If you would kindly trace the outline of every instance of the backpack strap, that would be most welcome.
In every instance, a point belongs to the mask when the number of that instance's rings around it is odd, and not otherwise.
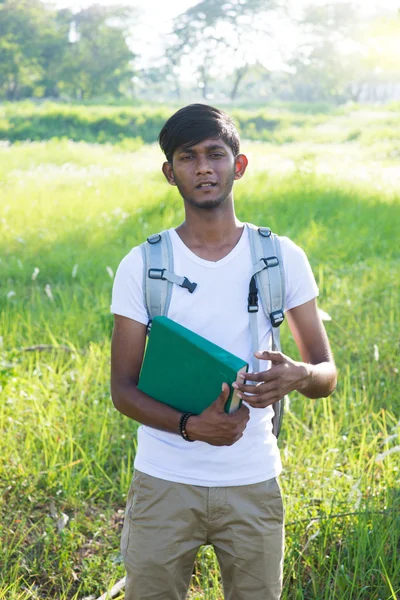
[[[247,223],[251,251],[253,263],[253,272],[249,287],[248,308],[253,352],[259,349],[258,324],[258,291],[260,295],[262,308],[271,322],[272,328],[272,350],[281,351],[280,334],[279,328],[284,320],[285,281],[281,250],[278,236],[272,233],[269,228],[259,228]],[[274,410],[273,425],[273,432],[278,438],[283,412],[283,398],[273,405]],[[256,371],[260,371],[260,361],[253,356],[253,367]]]
[[[149,236],[146,241],[141,246],[143,265],[143,285],[144,299],[149,317],[148,332],[151,327],[151,323],[154,316],[167,316],[172,294],[172,285],[175,284],[187,289],[192,294],[198,284],[190,282],[186,277],[180,277],[174,273],[173,251],[169,233],[167,230],[160,233]]]

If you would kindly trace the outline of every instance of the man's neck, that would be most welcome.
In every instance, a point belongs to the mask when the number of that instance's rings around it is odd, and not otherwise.
[[[242,234],[244,225],[237,218],[232,207],[232,211],[205,210],[201,209],[196,211],[186,211],[186,217],[184,222],[176,228],[176,231],[186,246],[193,252],[200,257],[206,260],[215,261],[220,260],[228,254],[237,244]]]

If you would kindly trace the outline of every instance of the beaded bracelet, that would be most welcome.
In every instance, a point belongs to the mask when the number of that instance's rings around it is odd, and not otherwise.
[[[189,417],[193,415],[194,414],[190,412],[186,412],[181,415],[179,424],[179,428],[180,434],[185,441],[189,442],[193,442],[195,440],[191,440],[188,435],[186,431],[186,425],[189,418]]]

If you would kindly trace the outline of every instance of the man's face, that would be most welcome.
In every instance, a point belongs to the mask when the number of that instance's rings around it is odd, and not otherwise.
[[[164,174],[171,185],[176,185],[184,201],[198,208],[209,209],[217,207],[231,194],[234,180],[240,178],[244,172],[247,162],[244,155],[240,155],[235,159],[231,149],[221,138],[208,138],[191,147],[182,147],[175,150],[172,163],[164,163],[163,168]],[[246,165],[242,165],[245,158]]]

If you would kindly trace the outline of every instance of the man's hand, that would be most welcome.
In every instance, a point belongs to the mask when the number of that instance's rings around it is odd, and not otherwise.
[[[254,353],[256,357],[261,360],[268,360],[272,362],[272,366],[269,370],[256,373],[245,373],[245,380],[255,382],[251,384],[239,383],[234,383],[232,386],[238,390],[238,395],[250,405],[255,408],[264,408],[278,401],[291,391],[300,389],[309,376],[307,366],[303,363],[297,362],[280,352],[266,351]]]
[[[199,415],[194,415],[189,418],[186,425],[186,430],[188,435],[191,440],[199,440],[215,446],[228,446],[232,445],[240,439],[249,419],[249,409],[243,403],[240,409],[234,413],[230,414],[225,413],[224,408],[230,392],[229,385],[225,382],[222,386],[222,391],[218,398],[206,409]]]

